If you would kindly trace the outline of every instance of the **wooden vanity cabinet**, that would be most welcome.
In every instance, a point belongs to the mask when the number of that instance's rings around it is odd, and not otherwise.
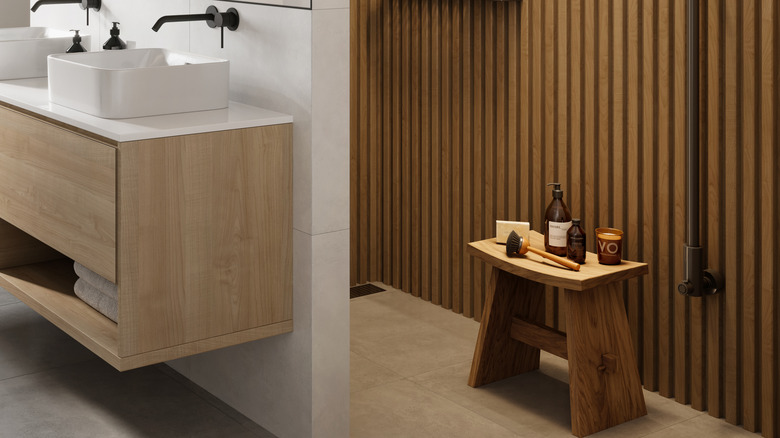
[[[0,106],[0,285],[121,371],[292,331],[292,124],[284,124],[118,143],[14,108]],[[112,322],[73,295],[73,259],[119,285],[118,323]]]

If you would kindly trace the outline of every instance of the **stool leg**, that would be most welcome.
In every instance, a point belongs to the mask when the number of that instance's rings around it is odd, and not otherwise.
[[[584,291],[565,291],[565,309],[567,321],[567,341],[569,362],[572,433],[579,438],[647,414],[635,356],[631,344],[630,332],[623,302],[621,287],[618,282]]]
[[[472,387],[476,387],[539,368],[540,350],[510,338],[510,332],[513,318],[516,314],[529,321],[542,321],[544,314],[544,285],[507,273],[493,266],[489,287],[486,292],[485,303],[468,384]]]

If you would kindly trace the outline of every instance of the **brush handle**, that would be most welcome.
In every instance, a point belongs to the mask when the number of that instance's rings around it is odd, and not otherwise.
[[[528,250],[536,254],[576,271],[580,271],[580,265],[577,263],[563,257],[558,256],[529,246]]]

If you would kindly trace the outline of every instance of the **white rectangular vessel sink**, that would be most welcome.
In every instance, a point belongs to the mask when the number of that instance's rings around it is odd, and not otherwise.
[[[22,27],[20,28],[0,28],[0,80],[22,79],[47,76],[47,56],[56,53],[65,53],[72,44],[73,33],[45,27]],[[82,45],[89,47],[91,36],[82,34]]]
[[[54,103],[102,118],[119,119],[226,108],[228,104],[229,72],[229,61],[195,54],[164,49],[150,48],[53,55],[48,58],[49,100]]]

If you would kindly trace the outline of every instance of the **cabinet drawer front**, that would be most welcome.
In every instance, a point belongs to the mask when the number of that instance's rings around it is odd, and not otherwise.
[[[107,279],[116,283],[116,150],[112,147],[34,118],[0,107],[0,217],[46,244],[83,264]]]

